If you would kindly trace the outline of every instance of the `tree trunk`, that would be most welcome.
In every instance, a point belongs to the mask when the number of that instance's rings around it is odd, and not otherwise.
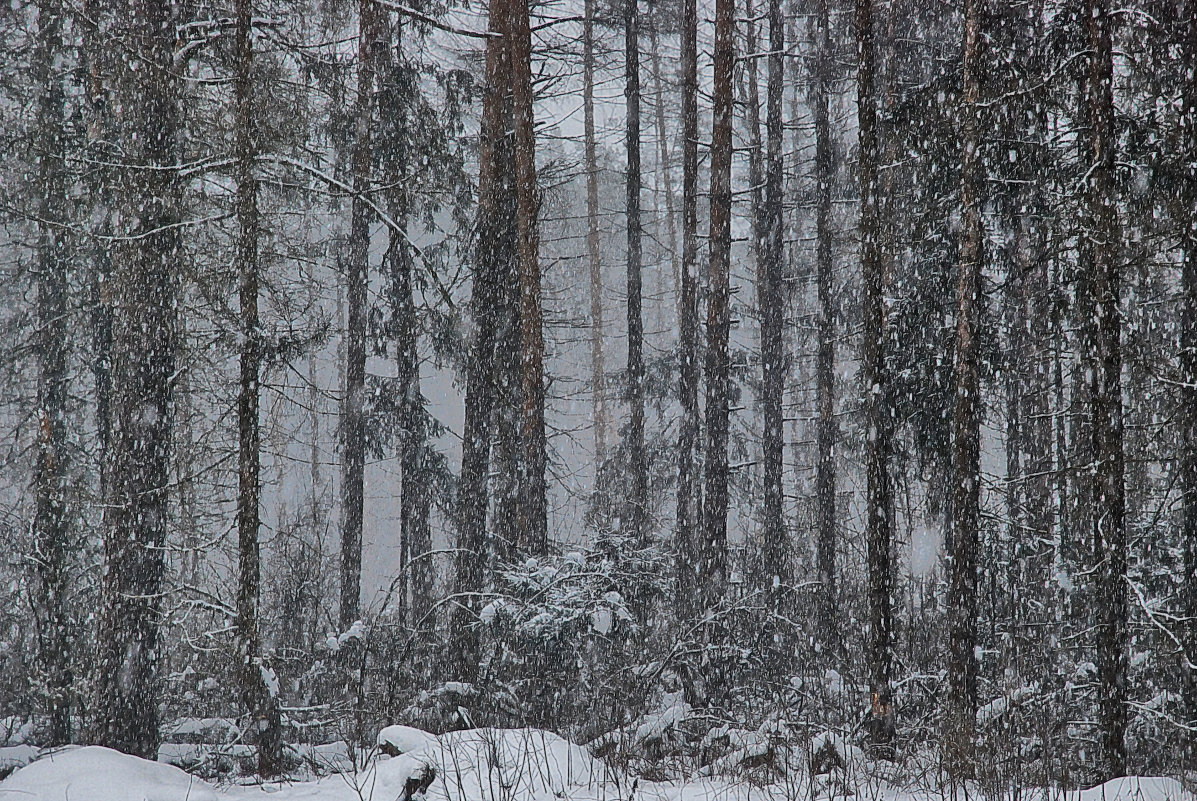
[[[1197,625],[1197,580],[1197,73],[1191,65],[1197,64],[1197,25],[1187,25],[1183,51],[1185,57],[1182,62],[1190,66],[1182,97],[1187,138],[1183,145],[1186,151],[1188,195],[1180,205],[1185,211],[1178,227],[1182,233],[1183,261],[1182,271],[1181,364],[1183,388],[1180,407],[1183,411],[1182,448],[1180,463],[1182,495],[1182,534],[1184,553],[1184,571],[1182,614],[1190,621],[1183,644],[1186,658],[1182,663],[1185,718],[1189,726],[1197,725]],[[1191,768],[1197,760],[1197,740],[1190,737],[1186,765]],[[1197,0],[1188,0],[1186,13],[1180,19],[1197,20]]]
[[[814,85],[815,166],[817,191],[816,205],[816,260],[818,305],[818,336],[816,362],[817,411],[818,418],[817,439],[816,492],[817,520],[816,566],[820,583],[819,606],[820,635],[825,648],[835,655],[840,652],[842,642],[836,622],[837,594],[836,554],[837,546],[837,487],[835,450],[839,432],[835,412],[836,310],[833,292],[834,270],[833,252],[832,187],[835,177],[835,169],[829,107],[833,58],[830,28],[829,0],[819,0],[817,7],[816,71]]]
[[[627,324],[628,337],[627,396],[629,407],[629,417],[624,448],[628,462],[628,489],[623,515],[623,530],[637,542],[642,542],[646,534],[648,498],[647,469],[644,453],[645,414],[643,388],[644,371],[643,356],[641,180],[639,26],[638,0],[624,0],[625,48],[625,83],[627,168],[626,187],[627,251]]]
[[[732,82],[735,57],[735,0],[717,0],[715,15],[713,118],[711,153],[710,224],[710,282],[707,312],[707,349],[705,355],[706,394],[706,435],[703,518],[700,570],[703,608],[708,610],[717,606],[723,598],[727,576],[728,450],[730,378],[728,343],[730,324],[730,280],[732,193],[731,189],[733,102]]]
[[[149,759],[156,758],[159,739],[159,629],[166,534],[169,523],[171,404],[175,371],[176,325],[175,279],[180,252],[180,183],[174,167],[178,164],[179,86],[173,68],[175,25],[172,4],[163,0],[130,0],[117,5],[117,29],[140,56],[120,72],[115,86],[122,151],[130,163],[152,168],[125,171],[120,196],[127,225],[114,258],[113,373],[113,419],[110,492],[104,517],[106,565],[97,672],[97,743]]]
[[[677,247],[677,238],[673,183],[671,164],[671,153],[665,111],[665,90],[661,75],[659,43],[659,30],[661,23],[659,15],[654,16],[650,33],[651,61],[654,92],[657,98],[655,113],[656,128],[659,141],[659,166],[666,207],[666,239],[671,265],[671,274],[674,284],[674,291],[680,291],[680,262]]]
[[[1088,168],[1084,219],[1092,255],[1092,299],[1094,315],[1091,374],[1092,379],[1091,408],[1096,469],[1093,482],[1094,540],[1099,561],[1097,597],[1099,700],[1105,775],[1108,780],[1126,774],[1125,736],[1127,724],[1128,614],[1124,466],[1121,370],[1121,325],[1119,311],[1121,248],[1114,169],[1116,138],[1113,99],[1113,76],[1110,14],[1104,0],[1086,0],[1083,14],[1089,52],[1087,79],[1086,111],[1089,117]]]
[[[962,142],[961,183],[962,227],[956,289],[957,312],[954,375],[955,392],[952,425],[953,525],[950,559],[948,684],[949,688],[945,750],[947,768],[954,780],[974,777],[975,727],[977,707],[977,557],[979,541],[980,437],[979,358],[978,335],[984,234],[982,212],[985,199],[984,175],[981,159],[980,80],[982,36],[980,0],[965,0],[961,121]]]
[[[403,575],[400,580],[403,612],[407,612],[408,577],[410,583],[410,624],[417,627],[427,625],[432,603],[434,572],[430,555],[431,545],[430,515],[431,503],[426,414],[421,387],[418,322],[414,292],[412,247],[406,236],[412,209],[408,185],[411,106],[415,97],[414,77],[403,59],[403,14],[396,16],[394,41],[385,48],[385,75],[380,75],[380,115],[383,119],[380,136],[389,213],[400,231],[390,231],[386,258],[390,280],[390,296],[396,354],[397,389],[400,399],[400,438],[399,449],[401,476],[400,528]]]
[[[697,607],[699,547],[695,534],[701,517],[697,457],[699,430],[699,317],[697,283],[697,262],[698,250],[697,221],[698,157],[697,0],[682,0],[683,7],[681,27],[683,198],[679,323],[679,398],[681,409],[679,432],[677,518],[675,537],[675,605],[679,619],[689,619]]]
[[[508,15],[503,0],[491,0],[486,51],[486,83],[479,149],[479,177],[475,263],[471,307],[475,327],[468,368],[461,473],[458,495],[458,533],[455,590],[457,596],[452,615],[452,637],[457,658],[456,678],[468,682],[475,677],[479,657],[476,624],[484,582],[488,555],[486,521],[489,502],[488,483],[491,448],[491,426],[497,393],[495,369],[498,316],[495,312],[503,294],[502,284],[514,255],[505,178],[503,149],[510,147],[505,101],[510,85]]]
[[[583,83],[585,162],[587,181],[587,204],[588,226],[587,242],[590,286],[593,416],[595,447],[595,482],[606,459],[607,435],[606,384],[603,341],[604,337],[604,323],[602,297],[602,278],[599,223],[598,174],[594,100],[594,74],[595,70],[594,39],[595,0],[585,0],[583,39]]]
[[[867,648],[871,699],[869,729],[870,743],[881,756],[893,756],[894,714],[892,703],[893,617],[892,606],[891,514],[892,502],[889,466],[893,420],[886,359],[887,317],[884,295],[886,280],[880,235],[876,77],[875,50],[872,0],[856,0],[855,13],[858,65],[857,85],[858,101],[861,260],[863,284],[862,382],[865,394],[866,549],[867,555],[869,625]]]
[[[760,283],[764,482],[764,558],[772,570],[776,605],[792,581],[791,557],[788,538],[783,516],[783,490],[782,486],[784,433],[783,409],[784,381],[788,362],[783,348],[784,296],[782,269],[784,254],[783,223],[782,105],[784,82],[785,25],[780,0],[768,0],[769,37],[768,78],[766,106],[766,131],[767,135],[765,200],[763,208]]]
[[[538,228],[539,196],[535,160],[534,117],[531,65],[531,38],[528,0],[509,0],[511,51],[510,71],[514,124],[513,152],[517,223],[517,249],[519,269],[522,400],[519,465],[520,528],[521,544],[526,553],[537,555],[547,552],[547,447],[545,426],[544,349]]]
[[[258,748],[258,774],[266,778],[283,771],[280,703],[268,680],[269,668],[262,654],[259,627],[260,561],[260,455],[259,396],[262,344],[258,305],[259,283],[259,233],[258,186],[254,163],[258,150],[254,110],[252,0],[238,0],[236,7],[237,70],[234,81],[236,112],[236,214],[239,232],[237,258],[241,320],[240,387],[238,405],[239,453],[239,485],[237,515],[239,554],[239,578],[237,600],[238,657],[243,672],[242,697],[252,720]]]
[[[354,107],[354,139],[351,163],[353,190],[346,282],[347,311],[345,381],[342,415],[342,510],[340,628],[346,632],[360,617],[362,540],[364,505],[366,354],[368,319],[369,253],[372,212],[368,199],[371,183],[373,153],[372,130],[374,122],[373,95],[375,76],[374,52],[377,34],[376,8],[373,0],[360,0],[356,99]]]
[[[35,503],[33,562],[36,566],[39,668],[45,688],[48,745],[65,745],[72,740],[71,710],[74,679],[72,665],[72,617],[68,604],[72,555],[75,550],[68,513],[69,455],[67,446],[68,354],[70,338],[68,312],[68,258],[65,237],[67,219],[65,109],[64,76],[57,65],[64,52],[62,0],[39,0],[34,79],[39,91],[37,113],[38,188],[40,192],[37,264],[37,323],[35,345],[38,373]]]

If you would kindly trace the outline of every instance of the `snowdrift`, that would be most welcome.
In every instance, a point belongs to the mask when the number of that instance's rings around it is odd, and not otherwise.
[[[175,767],[142,759],[97,746],[71,747],[44,755],[37,761],[19,770],[0,784],[0,801],[146,801],[220,801],[213,787]]]
[[[634,785],[582,748],[548,732],[531,729],[475,729],[435,736],[408,727],[387,727],[378,736],[398,756],[381,756],[359,773],[335,775],[313,781],[252,786],[215,787],[172,766],[140,759],[99,747],[72,747],[49,753],[0,783],[0,801],[408,801],[612,801],[636,797],[637,801],[754,801],[761,798],[809,798],[809,786],[796,775],[789,786],[757,787],[725,778],[688,783],[639,781]],[[1128,777],[1081,791],[1035,794],[1053,801],[1197,801],[1197,797],[1172,778]],[[856,791],[854,798],[893,801],[942,801],[943,793],[903,791],[876,785],[868,792]],[[835,796],[844,798],[844,787]]]

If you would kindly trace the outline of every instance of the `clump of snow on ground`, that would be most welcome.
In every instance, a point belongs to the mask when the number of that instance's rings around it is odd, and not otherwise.
[[[435,736],[416,728],[400,725],[392,725],[381,729],[376,742],[384,752],[391,756],[395,756],[421,750],[437,744],[438,740]]]
[[[219,801],[219,797],[211,786],[175,767],[134,757],[101,747],[70,747],[50,753],[17,772],[0,784],[0,799],[31,801]]]

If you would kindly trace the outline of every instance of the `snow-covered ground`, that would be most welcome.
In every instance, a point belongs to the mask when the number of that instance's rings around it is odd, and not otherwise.
[[[683,783],[638,781],[615,772],[583,748],[550,733],[537,730],[476,729],[435,736],[405,727],[390,727],[380,732],[379,743],[399,755],[378,757],[363,770],[304,782],[214,786],[169,764],[139,759],[100,747],[71,747],[48,753],[0,783],[0,801],[336,801],[674,801],[809,801],[834,786],[833,798],[855,797],[861,801],[945,801],[943,792],[898,790],[877,782],[818,782],[813,793],[809,782],[797,779],[766,787],[728,779],[711,779]],[[1053,801],[1190,801],[1197,798],[1172,779],[1134,777],[1116,780],[1088,790],[1066,793],[1024,792],[1025,797]]]

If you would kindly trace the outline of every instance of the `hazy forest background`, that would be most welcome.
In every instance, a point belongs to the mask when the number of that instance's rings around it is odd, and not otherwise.
[[[238,769],[267,776],[298,770],[303,746],[342,741],[355,761],[383,723],[407,723],[435,732],[481,725],[548,728],[645,777],[786,771],[784,751],[831,731],[901,777],[975,777],[988,789],[1087,784],[1128,773],[1183,776],[1197,761],[1197,0],[703,0],[405,0],[11,0],[0,14],[0,719],[41,746],[88,741],[154,759],[184,719],[227,719],[252,758]],[[230,771],[205,757],[188,768]]]

